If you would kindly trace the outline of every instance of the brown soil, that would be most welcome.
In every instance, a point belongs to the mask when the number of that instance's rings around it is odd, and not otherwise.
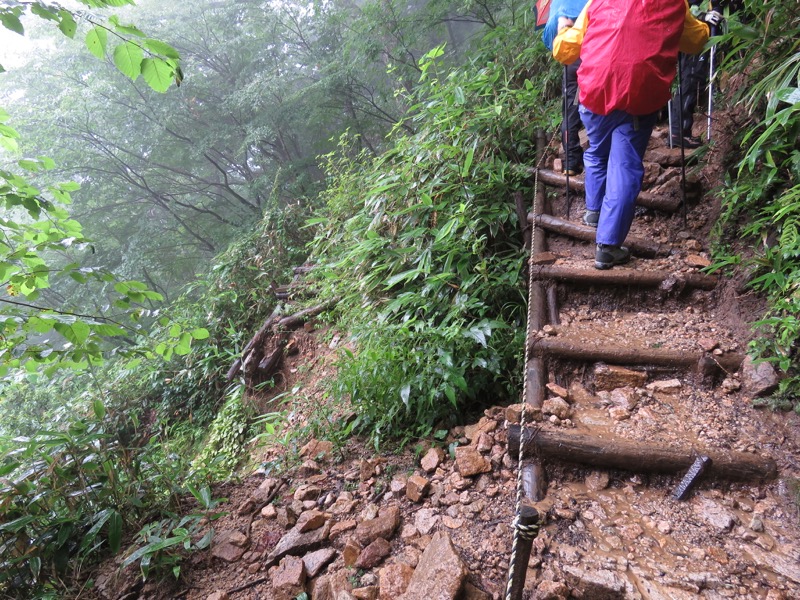
[[[647,384],[678,379],[678,390],[663,394],[644,384],[624,392],[632,403],[626,410],[612,411],[619,396],[598,390],[595,365],[550,361],[550,382],[566,389],[578,385],[588,392],[586,402],[569,395],[569,415],[545,415],[541,426],[603,434],[616,438],[737,451],[775,459],[779,478],[762,482],[734,482],[702,478],[685,502],[671,497],[682,476],[590,468],[550,460],[545,463],[548,484],[546,498],[536,505],[544,520],[529,563],[524,598],[764,599],[773,600],[800,598],[800,539],[796,484],[800,475],[797,415],[754,408],[747,382],[740,373],[722,373],[710,382],[688,372],[647,369]],[[445,449],[453,442],[476,447],[492,467],[485,474],[462,478],[451,455],[429,473],[419,463],[430,442],[381,458],[355,439],[318,457],[313,450],[301,459],[310,461],[281,474],[287,483],[272,504],[278,509],[318,507],[329,512],[332,521],[364,521],[392,504],[401,507],[401,524],[390,539],[391,553],[374,567],[358,569],[344,565],[350,530],[325,543],[337,551],[331,563],[304,586],[312,598],[374,598],[381,588],[382,569],[393,563],[418,567],[434,532],[446,531],[467,567],[470,587],[460,598],[503,598],[512,540],[517,464],[506,452],[505,408],[488,408],[478,428],[455,428],[442,445]],[[744,352],[752,334],[748,323],[764,309],[758,298],[741,290],[741,280],[726,278],[716,290],[664,292],[569,286],[559,287],[560,323],[555,333],[585,340],[692,351]],[[212,524],[218,533],[235,530],[249,534],[247,552],[230,563],[207,552],[196,553],[183,567],[181,580],[169,583],[139,582],[131,569],[122,574],[110,563],[96,577],[98,598],[208,598],[215,592],[237,599],[288,598],[275,589],[265,559],[287,530],[270,509],[253,514],[248,503],[266,475],[251,467],[242,483],[219,485],[214,496],[229,498],[223,507],[229,514]],[[291,426],[306,424],[325,401],[323,382],[333,374],[333,355],[347,337],[325,328],[295,333],[299,352],[285,359],[274,393],[291,392],[286,409]],[[672,216],[642,210],[631,234],[671,244],[677,250],[671,257],[655,260],[634,259],[627,268],[697,271],[708,256],[708,237],[719,205],[709,194],[689,206],[686,226],[680,213]],[[557,264],[592,265],[592,246],[549,235],[549,250],[559,256]],[[705,169],[690,175],[707,192],[720,182],[728,140],[721,131]],[[430,491],[416,503],[406,495],[407,479],[416,473],[430,482]],[[268,463],[288,451],[282,445],[253,449],[253,465]],[[302,506],[293,496],[303,483],[321,488],[317,502]],[[564,215],[566,206],[562,192],[551,191],[553,214]],[[332,515],[334,501],[353,498],[352,510]],[[573,200],[570,218],[578,222],[584,206],[580,198]],[[658,132],[651,145],[663,145],[663,132]],[[320,580],[330,583],[326,597]],[[275,410],[262,400],[262,410]]]

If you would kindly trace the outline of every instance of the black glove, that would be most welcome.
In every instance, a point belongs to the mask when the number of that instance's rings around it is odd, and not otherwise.
[[[710,25],[711,27],[715,27],[719,25],[723,18],[723,15],[719,11],[715,10],[710,11],[705,13],[703,17],[703,21]]]

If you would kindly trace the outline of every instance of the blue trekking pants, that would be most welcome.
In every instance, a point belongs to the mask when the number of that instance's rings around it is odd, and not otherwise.
[[[589,140],[589,147],[584,154],[586,209],[600,212],[596,238],[598,244],[622,245],[629,231],[633,220],[635,200],[641,189],[644,172],[643,157],[657,117],[656,113],[638,117],[616,109],[607,115],[597,115],[580,105],[579,112]]]

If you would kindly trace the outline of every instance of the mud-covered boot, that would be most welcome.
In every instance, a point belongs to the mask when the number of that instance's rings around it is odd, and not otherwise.
[[[624,264],[630,260],[630,251],[626,247],[614,245],[597,244],[595,260],[595,268],[602,270],[609,269],[616,265]]]

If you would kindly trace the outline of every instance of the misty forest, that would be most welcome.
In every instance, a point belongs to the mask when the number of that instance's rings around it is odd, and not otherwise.
[[[92,587],[92,568],[111,557],[150,580],[180,579],[184,560],[209,548],[214,531],[203,528],[219,503],[216,487],[260,468],[275,476],[301,463],[297,450],[311,437],[328,440],[338,449],[356,439],[373,453],[393,452],[426,439],[441,442],[450,428],[465,424],[491,404],[517,403],[522,388],[527,304],[526,250],[514,198],[533,196],[537,131],[551,137],[561,122],[562,69],[541,42],[532,0],[262,2],[251,0],[172,2],[117,0],[0,0],[0,203],[0,597],[76,597]],[[707,193],[719,201],[705,273],[741,281],[739,288],[759,301],[743,351],[775,368],[781,383],[759,402],[764,414],[800,414],[800,14],[794,2],[746,2],[742,14],[726,13],[726,30],[711,41],[724,46],[715,106],[736,121],[731,153],[714,157],[723,183]],[[312,314],[331,336],[343,337],[311,418],[296,421],[291,390],[280,390],[265,353],[251,354],[266,324],[304,312]],[[267,466],[253,461],[256,447],[276,443],[285,453]]]

